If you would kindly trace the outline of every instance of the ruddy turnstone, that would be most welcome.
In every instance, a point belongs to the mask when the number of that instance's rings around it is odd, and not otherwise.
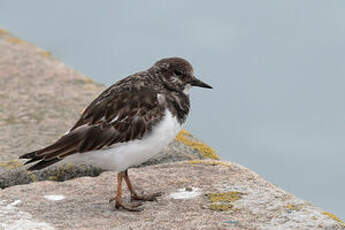
[[[123,204],[121,197],[123,178],[131,194],[131,200],[152,201],[161,193],[156,193],[149,195],[137,195],[128,177],[128,168],[146,161],[159,152],[175,138],[186,120],[190,107],[189,91],[192,86],[208,88],[212,87],[196,78],[190,63],[182,58],[174,57],[160,60],[147,70],[129,76],[115,83],[99,95],[83,112],[80,118],[71,129],[54,143],[36,151],[22,155],[20,158],[29,159],[25,164],[36,163],[27,170],[40,170],[64,159],[86,160],[97,166],[105,169],[118,171],[117,178],[117,193],[114,199],[116,208],[123,208],[130,211],[138,211],[137,205]]]

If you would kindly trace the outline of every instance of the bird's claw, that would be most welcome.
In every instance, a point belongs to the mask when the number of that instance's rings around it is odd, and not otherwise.
[[[139,212],[144,210],[141,208],[137,208],[143,204],[141,202],[131,203],[133,204],[128,204],[124,205],[122,202],[116,201],[115,202],[115,208],[118,209],[122,208],[122,209],[132,212]]]

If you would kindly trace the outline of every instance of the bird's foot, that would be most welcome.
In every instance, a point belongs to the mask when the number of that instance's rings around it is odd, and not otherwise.
[[[131,197],[131,201],[157,201],[157,197],[161,196],[162,194],[161,192],[157,192],[155,193],[146,195],[142,195],[132,194]]]
[[[113,198],[109,200],[109,204],[110,203],[113,201],[115,201],[115,208],[118,209],[122,208],[122,209],[133,212],[139,212],[143,210],[142,208],[137,208],[142,205],[142,202],[136,202],[129,204],[124,204],[120,201],[116,200],[116,198]]]

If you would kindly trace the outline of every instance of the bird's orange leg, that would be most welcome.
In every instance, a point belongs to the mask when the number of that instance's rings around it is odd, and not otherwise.
[[[130,181],[128,174],[128,169],[127,169],[123,172],[124,174],[124,179],[126,183],[131,194],[131,200],[142,201],[157,201],[157,199],[155,199],[163,194],[160,192],[155,193],[148,195],[141,195],[141,196],[137,194],[134,190],[133,186]]]
[[[115,200],[115,208],[117,209],[122,208],[129,211],[135,211],[133,212],[141,211],[141,209],[136,208],[141,204],[135,205],[124,205],[122,202],[122,180],[124,176],[124,172],[119,172],[117,175],[117,192],[116,197],[109,200],[109,203]]]

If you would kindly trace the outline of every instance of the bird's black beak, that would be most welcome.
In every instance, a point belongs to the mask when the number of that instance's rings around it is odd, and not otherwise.
[[[194,76],[190,84],[193,86],[196,86],[206,88],[212,89],[213,88],[209,85],[205,83],[198,79]]]

